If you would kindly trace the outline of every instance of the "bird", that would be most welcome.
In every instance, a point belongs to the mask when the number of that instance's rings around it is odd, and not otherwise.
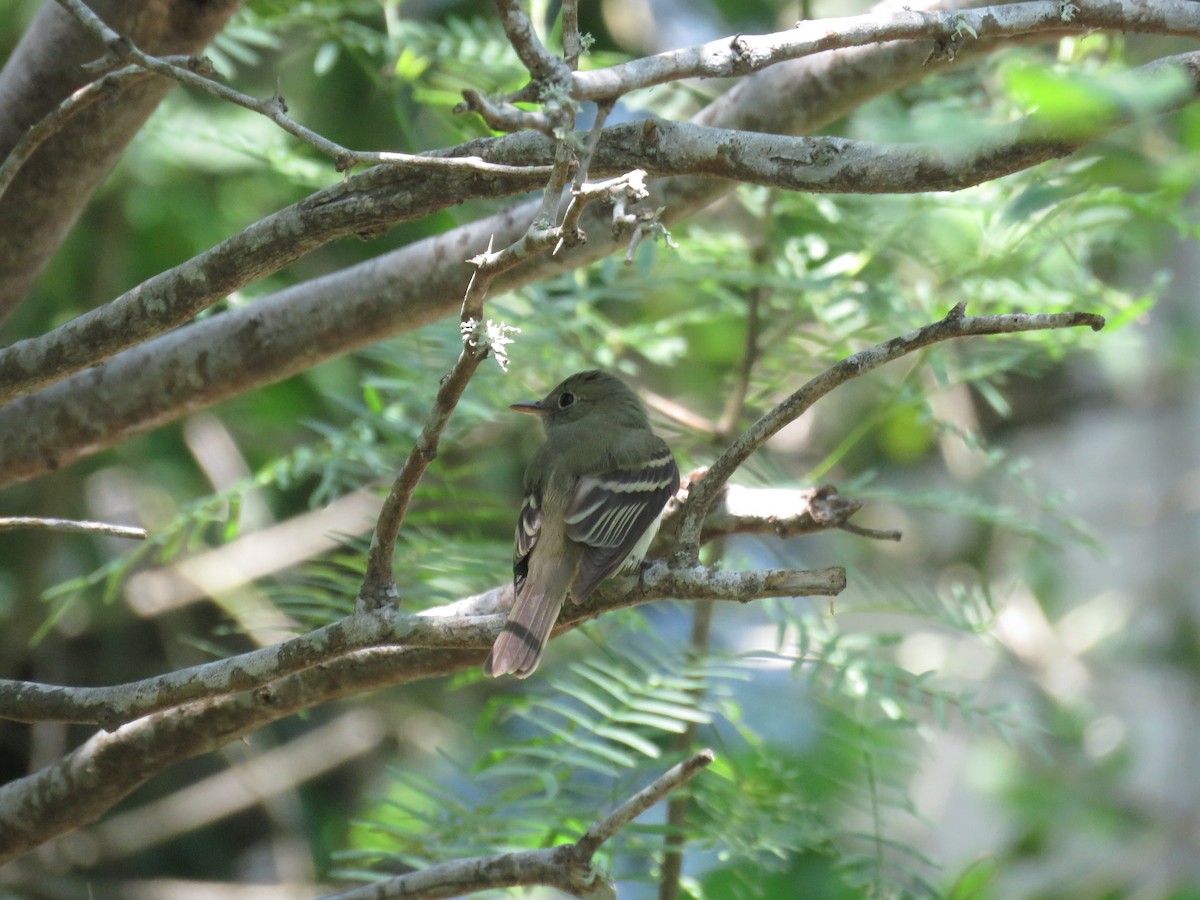
[[[546,440],[531,459],[524,474],[524,496],[516,528],[513,562],[515,603],[483,666],[486,675],[528,677],[537,667],[566,597],[580,603],[609,575],[637,571],[656,532],[666,503],[679,489],[679,469],[669,446],[651,430],[646,410],[636,394],[621,379],[605,371],[591,370],[572,374],[540,400],[512,404],[509,409],[538,416],[545,428]]]

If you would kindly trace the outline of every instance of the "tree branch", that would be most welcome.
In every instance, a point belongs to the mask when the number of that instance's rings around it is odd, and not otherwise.
[[[440,676],[479,665],[503,625],[502,604],[511,601],[511,584],[440,610],[451,615],[350,617],[355,628],[387,627],[390,622],[401,623],[408,635],[397,640],[404,647],[374,647],[345,653],[272,680],[255,689],[162,708],[162,712],[137,718],[111,732],[99,731],[83,745],[40,771],[0,787],[0,866],[56,836],[95,819],[138,786],[177,762],[215,749],[271,722],[313,706],[365,691]],[[648,568],[640,582],[637,576],[613,580],[589,596],[587,603],[566,609],[557,631],[562,632],[604,612],[669,596],[681,599],[722,599],[746,602],[760,597],[837,594],[846,584],[841,568],[810,571],[723,572],[697,567],[673,570],[661,561]],[[78,711],[89,704],[94,710],[97,689],[72,689],[8,682],[0,686],[0,704],[19,719],[57,719],[59,711],[44,717],[46,711],[73,709],[67,720],[88,719]],[[181,672],[158,678],[159,685],[185,681]],[[414,646],[413,640],[428,643],[447,641],[439,650]],[[487,616],[461,618],[465,610],[488,610]],[[311,658],[329,655],[310,641]],[[71,704],[73,690],[85,703]],[[236,665],[224,673],[233,680]],[[119,688],[105,699],[112,701]]]
[[[753,489],[726,484],[704,524],[701,536],[702,544],[719,537],[735,534],[766,534],[787,538],[818,533],[832,529],[846,530],[876,539],[899,540],[900,532],[863,530],[848,520],[863,507],[862,501],[840,495],[835,487],[827,485],[802,490],[786,489]],[[677,517],[673,523],[677,528],[683,517]]]
[[[360,651],[390,646],[434,651],[473,651],[477,663],[498,636],[511,600],[511,582],[479,595],[416,615],[389,609],[360,611],[290,640],[235,656],[120,685],[92,687],[72,687],[0,679],[0,718],[23,722],[56,721],[98,724],[110,731],[149,715],[171,710],[196,701],[260,689],[283,678],[334,662]],[[563,633],[603,613],[670,597],[683,600],[708,599],[747,602],[767,597],[835,595],[845,587],[845,573],[839,568],[812,570],[723,571],[697,566],[673,570],[660,561],[638,576],[610,580],[584,604],[575,604],[564,611],[555,633]],[[443,674],[460,669],[457,652]]]
[[[25,132],[0,165],[0,197],[1,199],[21,168],[48,138],[59,131],[74,116],[101,98],[106,92],[118,90],[121,86],[146,77],[148,73],[136,66],[129,66],[119,70],[111,72],[73,92],[43,118]]]
[[[339,237],[370,234],[466,200],[520,194],[543,183],[551,170],[549,165],[524,167],[486,164],[446,173],[374,169],[320,192],[262,219],[201,254],[151,278],[104,305],[83,314],[48,333],[0,348],[0,404],[34,391],[180,326],[213,304],[246,285],[267,276]],[[459,279],[456,294],[459,298],[468,274],[465,267],[454,270]],[[262,299],[253,304],[252,318],[262,319]],[[453,261],[458,264],[473,252],[464,247]]]
[[[422,324],[443,313],[451,296],[460,298],[465,271],[457,263],[494,234],[503,241],[517,239],[511,227],[526,215],[519,208],[301,286],[201,323],[181,343],[165,338],[130,357],[119,398],[94,396],[104,379],[97,373],[80,375],[62,390],[0,412],[0,483],[29,477],[196,408],[302,370],[320,360]],[[293,216],[270,217],[204,255],[154,279],[120,299],[47,335],[0,351],[0,384],[17,391],[95,362],[119,347],[176,324],[266,269],[272,270],[336,235],[380,227],[380,210],[399,200],[414,214],[410,192],[429,188],[431,197],[446,198],[449,186],[428,178],[371,170],[352,189],[333,188],[292,209]],[[809,185],[845,191],[876,177],[875,189],[887,189],[876,173],[893,171],[894,189],[915,190],[925,185],[911,177],[929,165],[944,185],[961,184],[969,159],[947,169],[940,149],[925,158],[908,148],[877,147],[858,156],[851,147],[833,142],[786,145],[780,136],[757,148],[762,154],[791,153],[788,164],[772,163],[795,186],[805,168],[794,163],[814,157],[838,162],[819,168]],[[862,92],[894,86],[904,73],[898,62],[872,66],[884,54],[911,61],[917,52],[907,44],[842,52],[842,58],[825,62],[838,68],[837,84],[852,84]],[[779,104],[780,81],[796,77],[795,69],[817,64],[809,60],[766,71],[731,94],[751,105],[761,125],[783,126],[762,116],[806,108],[806,103]],[[631,125],[605,131],[629,148],[645,144],[643,152],[619,159],[624,172],[638,159],[665,158],[658,135],[671,151],[683,140],[678,125],[659,123],[652,127],[650,141],[632,137]],[[728,188],[725,182],[674,181],[667,214],[681,216]],[[1019,143],[1013,155],[996,145],[974,162],[1001,160],[1032,162],[1087,142],[1078,134],[1073,142],[1044,140],[1036,155]],[[742,156],[714,169],[715,151],[674,170],[748,175],[750,157]],[[551,145],[527,134],[491,143],[498,159]],[[558,258],[578,266],[616,249],[600,228],[601,239]],[[544,274],[544,262],[505,279],[505,286],[532,281]],[[495,195],[494,185],[470,185],[477,173],[454,196]],[[1167,61],[1183,65],[1194,85],[1200,55],[1190,54]],[[765,106],[745,94],[759,82],[775,99]],[[340,298],[343,315],[334,319],[325,314],[331,294]],[[725,100],[717,100],[704,119],[722,118]],[[528,189],[534,174],[526,173],[510,190]],[[834,115],[842,109],[824,98],[822,114]],[[473,141],[460,152],[478,153],[482,145]],[[278,260],[264,261],[263,248],[280,255]]]
[[[764,35],[733,35],[688,48],[669,51],[606,68],[573,74],[572,96],[578,100],[608,100],[641,89],[687,78],[739,77],[787,61],[823,52],[907,39],[948,40],[962,41],[971,32],[977,40],[1021,37],[1042,32],[1061,34],[1085,34],[1099,30],[1106,30],[1200,37],[1200,11],[1188,0],[1137,0],[1100,4],[1083,4],[1068,13],[1060,0],[1041,0],[954,11],[908,10],[797,22],[795,29]]]
[[[106,91],[48,138],[21,169],[0,202],[4,238],[0,243],[0,321],[18,305],[95,190],[173,83],[155,76],[122,82],[115,91]],[[94,78],[80,67],[102,51],[92,36],[55,3],[43,4],[0,74],[0,158],[6,157],[33,126],[67,98]],[[203,48],[226,22],[239,3],[227,0],[196,4],[178,0],[95,0],[95,5],[107,21],[147,47],[164,54],[190,54]]]
[[[416,872],[332,896],[326,900],[383,900],[387,898],[411,898],[415,900],[436,900],[484,890],[537,885],[555,887],[576,897],[601,898],[616,897],[615,889],[607,875],[592,864],[592,858],[600,847],[636,818],[688,782],[714,761],[715,755],[707,748],[679,763],[590,827],[578,841],[553,848],[450,861]]]
[[[45,530],[70,533],[88,534],[145,540],[147,535],[146,530],[140,527],[124,526],[100,522],[49,518],[27,517],[0,517],[0,531],[23,530]]]
[[[181,65],[175,60],[145,53],[129,38],[108,27],[82,0],[56,0],[59,4],[106,46],[111,59],[123,63],[129,62],[143,70],[164,76],[192,88],[266,117],[286,132],[334,160],[336,171],[343,172],[359,165],[401,165],[429,169],[464,165],[472,169],[482,163],[478,160],[463,160],[456,163],[444,158],[404,153],[360,151],[349,149],[298,123],[287,115],[287,107],[282,97],[278,96],[262,100],[237,91],[208,76],[207,67],[195,59],[188,65]]]
[[[104,306],[83,315],[48,334],[0,350],[0,402],[26,394],[179,325],[228,294],[341,236],[374,232],[428,214],[465,198],[510,196],[528,189],[552,172],[555,142],[519,135],[505,139],[472,142],[440,153],[463,163],[466,170],[445,172],[374,170],[267,217],[209,251],[151,279]],[[699,175],[798,190],[877,193],[959,189],[1068,154],[1135,118],[1134,105],[1116,103],[1110,114],[1066,133],[1045,117],[1034,116],[979,134],[976,139],[900,145],[880,145],[834,138],[796,138],[667,122],[633,123],[604,130],[592,163],[598,175],[621,174],[640,168],[656,176]],[[1159,108],[1135,113],[1143,116],[1177,107],[1196,92],[1200,55],[1192,53],[1158,61],[1139,70],[1154,77],[1167,65],[1178,65],[1188,74],[1189,88],[1163,100]],[[349,332],[305,339],[310,354],[314,346],[329,348],[329,356],[355,349]],[[377,339],[389,323],[373,322],[367,333]],[[394,310],[396,306],[365,299],[375,309]],[[432,259],[447,259],[444,249],[432,252]],[[338,296],[362,296],[362,288]],[[462,243],[449,236],[438,244]],[[221,366],[222,372],[237,371],[237,366]],[[498,221],[487,235],[500,233]]]
[[[627,800],[605,817],[591,826],[585,834],[576,844],[578,851],[590,858],[601,846],[621,829],[662,800],[666,795],[684,785],[715,760],[715,755],[711,749],[704,749],[694,754],[669,770],[641,791]]]
[[[531,20],[518,0],[495,0],[495,5],[499,13],[502,26],[510,43],[535,82],[545,86],[555,82],[569,81],[570,70],[565,60],[548,51],[537,35]]]
[[[130,356],[113,358],[106,370],[84,373],[0,410],[0,483],[27,478],[195,408],[307,368],[315,362],[421,324],[442,313],[446,280],[466,273],[441,262],[483,230],[502,235],[519,209],[292,289],[192,326],[185,338],[171,335]],[[693,172],[815,190],[911,191],[965,186],[1068,152],[1121,123],[1119,112],[1085,136],[1047,136],[1038,116],[999,129],[1000,138],[948,152],[944,146],[872,146],[831,138],[797,138],[729,132],[676,123],[640,123],[607,130],[592,165],[605,171],[639,160],[657,171]],[[212,287],[233,289],[259,270],[262,240],[274,240],[285,261],[323,242],[328,234],[362,228],[364,209],[375,223],[385,196],[408,198],[422,186],[440,198],[446,185],[427,178],[397,179],[370,172],[362,175],[364,188],[375,178],[389,185],[384,195],[331,189],[306,204],[262,221],[219,247],[47,335],[0,351],[0,382],[13,389],[47,380],[45,373],[95,361],[83,348],[120,346],[215,298]],[[121,395],[97,404],[93,394],[120,371]],[[321,231],[297,241],[296,216],[311,216]],[[178,311],[163,317],[159,304],[178,290],[184,302]],[[1200,68],[1200,53],[1175,58],[1194,80]],[[343,299],[338,318],[318,313],[334,293]],[[511,188],[528,185],[529,173],[523,172]],[[475,183],[478,197],[496,185]],[[70,365],[46,365],[51,360],[71,359]],[[1168,62],[1146,67],[1149,75]],[[610,144],[623,148],[608,155]]]
[[[1090,313],[1074,312],[1054,314],[1015,314],[969,317],[964,315],[965,303],[952,308],[942,320],[855,353],[822,372],[758,420],[723,452],[689,492],[680,523],[675,559],[680,563],[694,562],[698,557],[702,525],[721,488],[736,469],[774,434],[808,410],[814,402],[836,387],[897,358],[934,343],[961,337],[1087,326],[1097,331],[1104,327],[1104,318]]]

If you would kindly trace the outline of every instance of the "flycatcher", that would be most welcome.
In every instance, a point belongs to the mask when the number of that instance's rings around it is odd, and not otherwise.
[[[548,436],[529,464],[524,475],[524,498],[516,530],[513,567],[515,598],[511,612],[483,667],[491,677],[510,673],[523,678],[535,671],[568,591],[575,602],[582,601],[607,576],[637,568],[656,532],[664,506],[679,487],[679,469],[667,444],[652,432],[644,407],[633,391],[614,375],[594,370],[571,375],[540,401],[512,404],[511,409],[539,416]]]

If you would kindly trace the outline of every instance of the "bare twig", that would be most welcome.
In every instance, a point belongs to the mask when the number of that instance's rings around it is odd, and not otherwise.
[[[716,758],[711,750],[703,750],[678,764],[591,826],[577,842],[552,848],[457,860],[332,896],[326,900],[384,900],[388,898],[420,898],[426,900],[454,897],[488,889],[539,885],[554,887],[576,897],[616,898],[615,889],[605,872],[593,865],[592,859],[599,848],[633,820],[659,802],[668,794],[685,785]]]
[[[964,315],[965,304],[960,304],[952,309],[942,320],[853,354],[818,375],[757,421],[725,450],[691,489],[683,510],[675,558],[679,563],[697,560],[703,522],[718,493],[729,477],[753,452],[780,429],[800,416],[817,400],[835,387],[915,350],[942,341],[960,337],[1086,326],[1099,331],[1104,325],[1103,317],[1089,313],[1075,312],[1052,314],[1016,314],[969,317]]]
[[[760,312],[766,289],[761,282],[750,287],[746,300],[746,333],[743,351],[722,414],[715,424],[720,440],[729,441],[736,433],[736,429],[743,413],[754,367],[758,359],[761,324]],[[761,273],[769,257],[770,244],[765,235],[761,233],[755,236],[749,255],[756,269]],[[773,227],[774,196],[773,192],[768,198],[762,221],[764,228]]]
[[[561,237],[553,252],[557,254],[563,246],[573,246],[586,240],[586,235],[579,227],[579,221],[587,204],[598,199],[609,200],[616,206],[631,200],[643,199],[650,194],[646,186],[646,173],[642,170],[634,170],[625,175],[599,182],[583,184],[577,188],[572,188],[572,199],[564,215],[561,230]]]
[[[552,254],[557,255],[564,246],[575,246],[586,241],[586,235],[579,227],[579,221],[588,202],[596,197],[595,190],[597,186],[592,186],[593,193],[589,193],[586,183],[591,162],[603,131],[603,127],[614,104],[607,102],[597,104],[597,112],[582,155],[576,170],[571,192],[572,198],[563,216],[562,235]],[[640,171],[640,176],[644,179],[645,173]]]
[[[573,186],[574,190],[581,190],[588,179],[591,163],[602,136],[605,125],[616,101],[602,101],[597,104],[595,118],[589,133],[575,178]]]
[[[844,522],[837,525],[837,528],[862,537],[878,540],[897,542],[902,539],[902,532],[894,529],[874,529],[861,526],[851,522]]]
[[[706,749],[694,754],[673,767],[645,788],[624,802],[609,814],[591,826],[585,834],[576,844],[577,849],[589,858],[608,840],[624,827],[656,804],[669,793],[676,790],[687,783],[716,759],[712,750]]]
[[[788,538],[837,529],[851,530],[860,535],[882,539],[898,539],[894,532],[876,533],[850,525],[850,520],[863,506],[862,501],[842,495],[832,486],[826,485],[805,489],[756,489],[727,484],[705,521],[702,531],[702,543],[731,534],[767,534]]]
[[[453,368],[440,382],[433,406],[419,437],[405,461],[386,498],[379,516],[368,553],[367,568],[358,602],[360,610],[377,610],[398,600],[393,571],[393,559],[396,541],[412,495],[429,464],[436,458],[441,437],[470,379],[488,353],[487,346],[481,341],[472,341],[471,335],[464,335],[462,350]],[[464,316],[469,302],[464,302]]]
[[[90,521],[70,520],[54,518],[24,517],[0,517],[0,531],[25,530],[46,530],[60,532],[87,534],[145,540],[148,533],[143,528]]]
[[[512,132],[524,130],[534,130],[547,135],[553,134],[554,126],[550,119],[543,113],[521,109],[511,103],[492,101],[473,89],[462,89],[463,102],[455,106],[452,111],[456,114],[471,112],[477,113],[492,130],[504,132]]]

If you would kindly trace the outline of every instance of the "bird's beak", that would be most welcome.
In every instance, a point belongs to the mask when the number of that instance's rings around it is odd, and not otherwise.
[[[542,405],[540,401],[525,401],[511,404],[509,408],[514,411],[530,414],[539,415],[547,411]]]

